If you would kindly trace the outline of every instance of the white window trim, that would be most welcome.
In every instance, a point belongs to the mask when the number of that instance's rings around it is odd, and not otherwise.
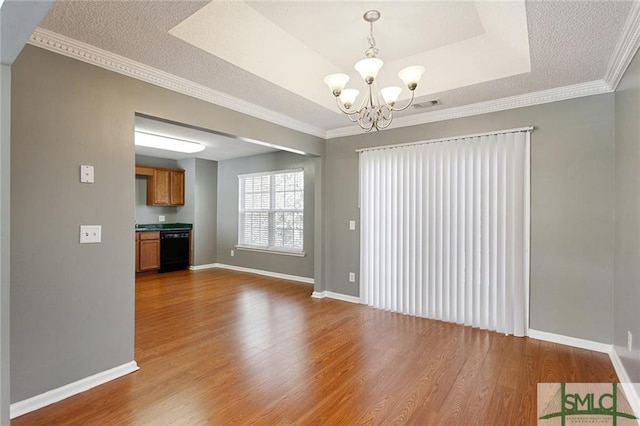
[[[266,172],[259,172],[244,174],[240,174],[238,175],[238,179],[246,177],[261,176],[290,173],[296,172],[300,172],[300,171],[304,172],[304,168],[293,168],[295,169],[290,169],[278,170]]]
[[[265,253],[280,255],[292,256],[297,257],[306,257],[306,252],[302,251],[295,251],[282,249],[274,247],[265,248],[263,247],[259,247],[244,245],[235,245],[234,248],[238,250]]]
[[[266,253],[298,257],[306,257],[306,253],[304,249],[298,250],[275,247],[254,246],[243,244],[237,244],[233,247],[238,250]],[[304,176],[304,168],[296,168],[292,169],[277,170],[268,172],[258,172],[238,175],[238,183],[243,178],[257,176],[269,176],[273,175],[297,172],[302,172]],[[272,190],[270,193],[271,200],[270,204],[275,206],[275,202],[274,198],[275,194]],[[269,210],[275,212],[280,211],[294,211],[290,209],[271,209]],[[238,241],[239,239],[239,235],[241,231],[241,225],[238,221]],[[271,215],[269,215],[269,220],[271,221]],[[270,223],[269,228],[271,229],[271,223]],[[304,207],[302,211],[304,215]],[[240,189],[240,183],[238,187]]]

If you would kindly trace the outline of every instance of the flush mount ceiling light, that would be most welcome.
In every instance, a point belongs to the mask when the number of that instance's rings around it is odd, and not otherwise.
[[[135,145],[140,146],[178,152],[185,153],[194,153],[202,151],[206,148],[204,145],[194,142],[158,135],[136,131],[135,134]]]
[[[365,51],[366,59],[361,60],[355,64],[355,68],[360,74],[368,86],[368,90],[359,108],[352,108],[360,91],[353,89],[344,89],[350,77],[345,74],[332,74],[325,77],[324,81],[329,87],[335,97],[339,109],[353,122],[357,122],[362,129],[368,132],[374,129],[381,130],[389,126],[393,118],[393,111],[401,111],[409,107],[413,101],[416,87],[425,71],[423,66],[412,66],[402,69],[397,76],[405,83],[411,93],[411,98],[405,106],[399,108],[395,106],[402,88],[394,86],[381,89],[379,95],[375,81],[379,71],[383,65],[383,61],[377,57],[379,51],[376,47],[376,43],[373,33],[373,25],[380,17],[380,12],[376,10],[370,10],[363,15],[363,19],[370,24],[369,48]]]

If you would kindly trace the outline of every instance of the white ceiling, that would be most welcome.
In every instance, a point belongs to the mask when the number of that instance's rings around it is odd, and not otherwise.
[[[326,108],[335,113],[335,101],[322,81],[326,75],[338,72],[348,72],[354,87],[364,92],[365,85],[352,66],[356,60],[364,58],[364,51],[368,46],[369,24],[362,19],[363,6],[377,8],[383,16],[374,25],[374,35],[379,44],[381,58],[386,63],[378,77],[379,88],[402,84],[397,74],[404,67],[423,64],[428,66],[427,79],[417,87],[417,97],[529,72],[530,68],[526,12],[523,0],[513,0],[508,2],[456,2],[434,3],[427,2],[393,3],[340,3],[340,25],[336,25],[337,6],[328,7],[327,3],[289,2],[211,2],[170,30],[170,34],[204,51]],[[400,99],[409,99],[410,93],[405,87]],[[442,25],[441,17],[447,17],[447,25]],[[248,31],[236,31],[244,27]]]
[[[428,109],[447,111],[473,104],[603,80],[622,37],[633,1],[551,1],[545,0],[517,1],[398,1],[376,2],[352,1],[140,1],[57,1],[41,24],[43,29],[145,65],[274,113],[325,131],[331,131],[350,125],[347,118],[335,111],[333,97],[321,81],[324,74],[331,72],[351,72],[351,65],[361,58],[367,46],[368,24],[361,19],[365,11],[374,8],[382,11],[382,18],[373,26],[381,56],[385,61],[379,80],[395,80],[396,69],[409,64],[423,64],[427,71],[417,91],[417,102],[439,98],[442,104]],[[401,115],[408,117],[426,111],[410,108]],[[348,86],[364,88],[355,76]]]

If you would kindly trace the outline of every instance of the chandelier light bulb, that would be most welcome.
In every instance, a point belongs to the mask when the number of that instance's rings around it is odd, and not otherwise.
[[[386,104],[392,106],[396,103],[398,99],[402,89],[396,86],[386,87],[380,90],[383,99]]]
[[[334,96],[338,97],[339,96],[349,80],[349,76],[345,74],[338,73],[336,74],[332,74],[325,77],[324,81],[332,92]]]
[[[355,64],[354,68],[358,71],[367,84],[371,84],[377,76],[379,71],[383,65],[383,61],[378,58],[368,58],[359,61]]]
[[[346,109],[349,109],[354,104],[357,97],[359,93],[359,91],[355,89],[346,89],[344,90],[343,90],[340,96],[340,100]]]
[[[421,66],[411,66],[401,70],[398,74],[398,76],[407,86],[412,92],[416,87],[425,71],[425,67]]]

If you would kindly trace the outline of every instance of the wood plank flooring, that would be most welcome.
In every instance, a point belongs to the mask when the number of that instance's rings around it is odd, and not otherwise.
[[[14,420],[13,425],[91,425],[204,425],[253,424],[264,425],[317,424],[328,425],[387,424],[432,425],[536,425],[536,385],[540,382],[618,382],[608,355],[525,338],[517,338],[446,323],[390,313],[347,302],[311,298],[312,286],[225,270],[217,269],[143,276],[136,283],[136,334],[135,357],[141,370]]]

